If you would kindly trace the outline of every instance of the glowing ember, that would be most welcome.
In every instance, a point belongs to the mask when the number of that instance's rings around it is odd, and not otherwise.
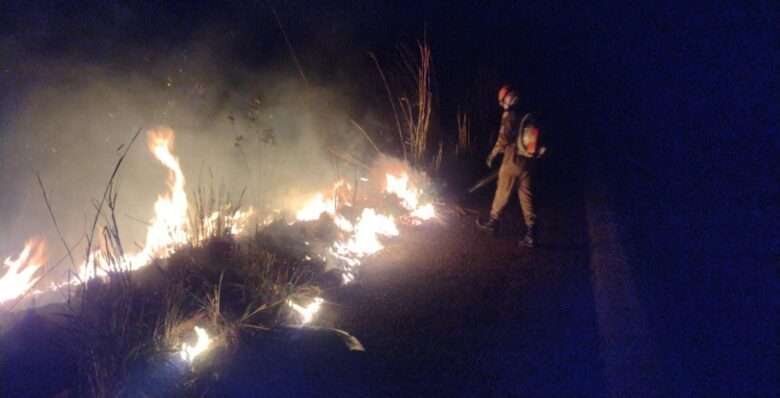
[[[26,243],[24,248],[14,261],[10,257],[5,259],[4,264],[7,269],[0,279],[0,303],[14,298],[25,293],[37,282],[40,277],[34,277],[39,268],[46,261],[45,254],[45,247],[44,243],[31,240]]]
[[[318,193],[305,204],[296,214],[296,219],[299,221],[313,221],[319,219],[322,213],[326,213],[331,215],[335,214],[335,199],[325,199],[324,194]]]
[[[305,325],[311,322],[320,309],[322,304],[324,300],[320,297],[315,297],[313,301],[305,307],[298,304],[290,300],[287,301],[288,305],[294,310],[298,313],[301,319],[301,324]]]
[[[207,350],[211,344],[211,340],[206,330],[197,326],[194,329],[197,337],[197,341],[193,346],[186,343],[183,344],[180,353],[182,360],[192,363],[199,355]]]

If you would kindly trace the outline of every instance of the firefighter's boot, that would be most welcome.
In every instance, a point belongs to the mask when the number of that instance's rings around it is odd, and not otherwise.
[[[477,218],[476,225],[481,229],[493,233],[497,232],[498,226],[498,220],[494,218],[490,217],[490,218],[486,220],[482,218]]]
[[[537,229],[533,226],[528,228],[527,227],[527,231],[525,235],[518,243],[519,247],[530,248],[535,248],[538,243],[538,236]]]

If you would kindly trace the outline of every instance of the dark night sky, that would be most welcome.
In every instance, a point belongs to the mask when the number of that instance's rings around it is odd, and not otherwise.
[[[748,324],[766,325],[776,314],[780,241],[777,232],[779,194],[777,160],[780,147],[777,88],[778,2],[625,2],[473,1],[366,1],[272,1],[312,82],[339,86],[353,100],[348,109],[358,117],[386,106],[383,87],[366,53],[371,51],[390,64],[399,43],[412,43],[426,34],[433,48],[437,102],[436,127],[443,132],[452,127],[458,106],[476,112],[477,129],[494,129],[497,116],[493,95],[501,81],[514,81],[532,105],[552,121],[562,138],[594,143],[591,156],[603,156],[611,167],[623,213],[637,215],[628,227],[635,236],[649,236],[653,246],[644,249],[666,254],[639,274],[651,290],[668,283],[671,291],[688,291],[687,300],[673,294],[666,306],[682,305],[684,314],[704,312],[721,315],[687,317],[699,323],[680,333],[703,333],[712,344],[773,338]],[[142,73],[148,58],[174,53],[201,43],[211,47],[223,68],[283,70],[294,78],[296,72],[269,8],[261,1],[194,2],[50,1],[11,1],[0,4],[0,153],[8,147],[10,128],[19,99],[46,80],[47,67],[39,61],[73,60],[99,65],[120,74]],[[741,367],[710,370],[716,377],[734,377],[734,383],[751,382],[752,369]],[[702,362],[731,359],[728,348],[724,359],[714,348],[697,359]],[[15,202],[13,189],[0,192],[0,207]],[[694,370],[687,374],[693,384],[706,382],[706,376]],[[777,365],[769,358],[756,358],[757,368]],[[733,355],[737,360],[759,354],[752,345],[747,352]]]

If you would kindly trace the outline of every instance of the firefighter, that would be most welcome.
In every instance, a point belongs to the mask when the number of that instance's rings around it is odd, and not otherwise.
[[[526,231],[525,237],[518,242],[520,246],[531,248],[535,247],[538,242],[537,218],[534,203],[533,181],[538,159],[547,150],[541,144],[539,128],[532,114],[528,113],[524,114],[518,110],[519,95],[510,85],[503,85],[498,92],[498,102],[503,111],[500,128],[497,140],[486,161],[486,165],[491,168],[495,159],[499,154],[503,154],[498,176],[497,187],[488,220],[478,219],[476,224],[481,228],[493,232],[497,229],[500,216],[516,186],[522,210]]]

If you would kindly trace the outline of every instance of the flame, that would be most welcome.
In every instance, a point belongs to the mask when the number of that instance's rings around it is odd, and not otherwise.
[[[386,176],[386,183],[385,192],[398,196],[404,208],[408,210],[413,210],[417,208],[420,194],[417,190],[409,187],[409,177],[407,173],[403,173],[397,177],[388,173]]]
[[[117,260],[122,270],[137,270],[149,264],[154,257],[166,258],[179,247],[192,241],[188,216],[189,203],[185,190],[185,178],[178,158],[171,153],[175,136],[170,128],[162,127],[149,132],[148,147],[158,161],[169,170],[168,183],[169,192],[159,195],[154,205],[154,215],[148,229],[143,249],[139,252]],[[206,238],[216,231],[219,223],[232,234],[237,235],[245,230],[254,210],[250,208],[225,215],[218,210],[207,216],[204,221]],[[79,275],[82,281],[105,275],[105,270],[94,265],[105,265],[107,262],[104,253],[97,251],[92,253],[82,266]]]
[[[420,205],[420,196],[422,196],[422,191],[410,184],[410,179],[408,173],[402,172],[398,177],[390,173],[386,173],[386,181],[385,192],[391,194],[395,195],[401,200],[401,204],[406,210],[410,211],[410,216],[413,220],[413,224],[418,224],[422,221],[426,221],[436,217],[435,209],[431,203]]]
[[[431,203],[425,205],[418,208],[411,212],[410,216],[414,218],[419,220],[426,221],[436,217],[435,209]]]
[[[325,199],[325,195],[322,193],[318,193],[308,201],[306,203],[301,209],[296,212],[296,220],[301,221],[313,221],[320,218],[321,214],[326,213],[331,215],[335,215],[335,199]]]
[[[204,219],[204,238],[215,235],[218,232],[220,223],[222,227],[232,235],[237,236],[242,234],[247,228],[250,219],[255,213],[254,208],[250,207],[245,210],[236,210],[232,214],[222,215],[225,214],[219,211],[215,211]]]
[[[255,211],[253,207],[250,207],[245,210],[238,210],[231,215],[226,217],[228,224],[226,224],[230,226],[230,233],[235,236],[241,235],[246,231],[249,224],[250,218],[254,215]]]
[[[154,206],[154,213],[141,251],[118,259],[111,258],[112,267],[118,270],[133,271],[148,265],[153,258],[166,258],[179,247],[188,243],[195,245],[218,232],[225,231],[233,235],[240,235],[246,230],[254,213],[254,209],[239,210],[226,215],[228,209],[213,212],[205,217],[203,228],[194,239],[188,217],[189,205],[185,189],[185,178],[178,159],[173,153],[174,132],[169,128],[162,127],[149,131],[148,148],[168,171],[168,191],[158,196]],[[329,256],[338,260],[343,272],[344,284],[354,280],[354,268],[360,265],[364,257],[372,255],[385,248],[380,239],[400,235],[395,218],[372,208],[365,208],[356,220],[348,219],[339,213],[340,208],[354,205],[349,201],[356,197],[354,188],[340,179],[328,190],[315,194],[294,214],[297,221],[315,221],[325,213],[332,216],[336,226],[341,232],[341,238],[330,245]],[[390,165],[377,165],[372,172],[380,173],[374,181],[383,181],[378,177],[384,175],[383,193],[398,196],[401,206],[408,212],[398,218],[403,221],[418,224],[436,217],[435,207],[430,203],[422,204],[423,190],[416,187],[414,181],[421,180],[407,165],[392,161]],[[36,250],[37,244],[29,244],[16,260],[6,259],[5,264],[9,269],[0,280],[0,302],[20,295],[30,288],[39,278],[34,278],[35,271],[42,263],[42,247]],[[110,256],[98,249],[89,255],[79,271],[80,279],[67,283],[76,284],[106,274]],[[275,218],[270,215],[261,222],[268,224]],[[67,284],[52,285],[53,291]],[[360,177],[360,181],[367,181],[366,177]],[[326,253],[321,254],[324,261]]]
[[[316,314],[318,313],[324,300],[320,297],[315,297],[313,301],[305,307],[300,305],[296,303],[291,300],[287,300],[288,305],[294,310],[298,313],[301,319],[301,324],[305,325],[311,322]]]
[[[127,255],[123,258],[116,259],[118,267],[123,270],[136,270],[148,265],[154,257],[167,257],[178,247],[190,241],[188,217],[188,199],[184,190],[185,180],[179,161],[171,152],[175,135],[171,128],[161,127],[148,132],[148,148],[163,165],[169,170],[168,181],[169,193],[159,195],[154,205],[154,216],[150,223],[143,248],[139,253]],[[107,274],[104,266],[109,264],[104,254],[98,250],[92,253],[81,267],[79,273],[80,281],[73,282],[74,284]]]
[[[380,235],[390,237],[400,235],[397,227],[392,217],[379,214],[373,209],[368,208],[364,210],[355,226],[341,216],[337,217],[341,230],[353,233],[347,240],[334,243],[333,249],[335,253],[343,257],[358,258],[373,254],[385,248],[379,240]]]
[[[149,264],[153,258],[164,258],[169,256],[179,247],[188,243],[194,243],[190,230],[188,215],[189,204],[185,189],[185,178],[178,159],[172,152],[175,133],[169,128],[162,127],[149,132],[148,147],[158,160],[169,170],[168,183],[169,192],[159,195],[154,205],[154,216],[150,223],[142,251],[117,260],[122,270],[137,270]],[[245,231],[255,209],[251,208],[239,210],[227,215],[219,211],[215,211],[204,218],[204,239],[216,233],[220,225],[235,236]],[[79,272],[82,281],[105,275],[105,271],[94,264],[107,264],[105,256],[99,250],[90,256]]]
[[[45,243],[41,241],[31,240],[26,243],[24,248],[14,261],[11,257],[5,258],[4,265],[8,269],[0,279],[0,303],[4,302],[19,296],[27,292],[41,277],[34,277],[38,270],[46,262],[45,249]]]
[[[337,228],[344,234],[343,238],[334,242],[330,248],[330,254],[341,263],[344,284],[354,281],[354,269],[362,264],[362,259],[381,251],[384,247],[380,239],[384,237],[394,237],[400,234],[395,220],[392,216],[384,215],[372,208],[365,208],[354,223],[339,213],[335,201],[325,198],[334,197],[339,197],[339,202],[349,203],[341,197],[349,193],[351,187],[342,181],[338,181],[331,190],[331,194],[319,193],[308,200],[302,208],[296,212],[296,221],[308,221],[317,220],[324,213],[330,214]],[[411,220],[411,224],[418,224],[436,217],[435,209],[432,203],[421,204],[422,190],[415,187],[412,183],[408,172],[402,170],[396,173],[384,172],[386,185],[382,188],[384,192],[398,197],[403,208],[409,212],[401,217],[402,220]]]
[[[142,254],[142,259],[144,263],[155,256],[167,256],[177,247],[189,241],[188,226],[188,201],[184,189],[185,179],[178,160],[171,152],[175,133],[170,128],[159,128],[150,132],[148,144],[150,150],[155,156],[169,171],[169,186],[170,192],[166,195],[160,195],[154,205],[155,215],[147,232],[146,240]]]
[[[211,344],[211,340],[206,330],[196,325],[194,329],[197,337],[196,344],[191,345],[184,343],[180,352],[181,359],[190,363],[194,362],[195,358],[207,350]]]
[[[337,207],[346,206],[351,206],[350,198],[353,187],[341,179],[334,183],[332,187],[326,192],[319,192],[309,199],[296,213],[296,221],[313,221],[318,219],[324,213],[334,216],[337,212]]]

